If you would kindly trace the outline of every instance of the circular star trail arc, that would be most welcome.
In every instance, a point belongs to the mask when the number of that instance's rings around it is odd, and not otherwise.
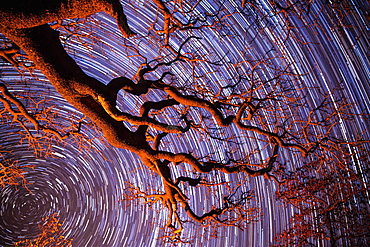
[[[36,234],[42,218],[55,212],[59,213],[67,239],[72,237],[74,246],[161,246],[159,238],[163,222],[167,219],[164,211],[158,211],[158,204],[151,209],[144,205],[128,205],[121,201],[123,188],[129,183],[142,188],[160,188],[160,183],[153,179],[153,175],[147,172],[137,157],[128,151],[117,149],[94,137],[97,133],[82,124],[82,129],[91,139],[92,150],[82,148],[67,142],[64,146],[53,146],[53,157],[35,157],[32,150],[25,144],[19,144],[19,135],[13,133],[13,129],[2,124],[0,133],[1,148],[12,151],[12,156],[21,164],[37,165],[27,173],[28,189],[8,186],[0,191],[0,246],[10,246],[22,236],[29,238]],[[280,67],[291,66],[297,74],[306,74],[299,79],[303,86],[312,88],[307,95],[312,106],[317,106],[315,100],[320,90],[335,94],[334,88],[341,86],[348,100],[357,104],[353,112],[369,112],[370,75],[368,14],[365,10],[367,4],[361,5],[355,1],[353,13],[348,13],[343,21],[359,28],[341,27],[337,24],[338,12],[320,9],[321,4],[315,3],[304,20],[317,24],[305,28],[301,19],[297,17],[291,19],[293,25],[300,27],[287,34],[286,21],[280,16],[262,18],[273,8],[268,1],[263,2],[261,10],[248,5],[250,16],[239,11],[241,4],[226,0],[227,11],[235,13],[229,17],[230,33],[223,36],[214,28],[194,32],[203,38],[195,41],[189,49],[201,53],[207,51],[210,60],[239,61],[258,61],[267,57],[284,57],[273,61]],[[156,16],[156,10],[149,4],[137,1],[130,5],[123,3],[131,27],[142,38],[139,42],[125,40],[120,34],[113,19],[105,14],[99,13],[81,27],[86,27],[86,33],[93,31],[94,35],[65,41],[66,48],[86,73],[105,83],[118,76],[133,76],[142,61],[129,57],[133,55],[126,45],[137,45],[141,53],[149,60],[158,56],[158,44],[145,38],[150,24]],[[260,221],[250,224],[245,232],[233,227],[220,231],[215,239],[210,231],[198,237],[194,228],[187,229],[187,234],[195,236],[193,246],[268,246],[274,243],[274,237],[285,228],[292,214],[292,208],[281,206],[275,199],[276,186],[272,181],[258,178],[248,178],[243,188],[247,190],[255,190],[263,216]],[[26,91],[39,97],[45,97],[46,106],[54,105],[59,111],[58,122],[67,126],[71,123],[68,115],[75,110],[48,84],[43,76],[34,72],[40,81],[28,75],[17,76],[13,69],[7,65],[3,65],[1,73],[3,80],[12,85],[13,92]],[[220,155],[217,151],[221,146],[216,142],[201,143],[196,131],[182,140],[171,144],[168,149],[176,151],[200,150],[200,154],[213,153]],[[225,67],[224,71],[210,75],[202,82],[210,89],[226,85],[235,68]],[[356,119],[352,122],[340,124],[340,135],[352,137],[353,130],[360,132],[367,131],[370,126],[368,121]],[[221,196],[210,199],[205,198],[206,191],[194,190],[190,200],[197,204],[196,211],[207,207]],[[138,98],[120,93],[117,106],[121,109],[136,109]],[[187,71],[179,64],[171,70],[176,71],[179,82],[185,84],[192,76],[193,71]],[[244,180],[242,175],[228,175],[216,174],[214,182]],[[215,11],[217,3],[203,0],[197,7],[198,11]],[[257,142],[244,142],[239,151],[247,152],[261,145]],[[287,152],[282,157],[292,164],[299,163],[298,159]],[[209,64],[194,71],[200,75],[205,71],[213,71]],[[259,76],[269,78],[271,71],[266,67]],[[227,135],[244,135],[231,127]],[[162,96],[152,92],[148,97],[154,101]],[[178,48],[180,43],[175,38],[170,44]],[[30,84],[15,83],[21,80]],[[181,174],[181,170],[174,170],[176,174]],[[300,114],[308,114],[302,110]],[[245,69],[242,64],[239,69]]]

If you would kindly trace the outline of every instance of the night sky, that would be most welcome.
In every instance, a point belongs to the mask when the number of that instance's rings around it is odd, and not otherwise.
[[[161,184],[157,177],[146,169],[136,155],[124,150],[112,147],[90,123],[58,94],[44,76],[36,70],[31,75],[27,72],[20,73],[10,65],[1,60],[1,81],[7,83],[10,91],[22,97],[22,102],[35,110],[35,103],[27,96],[32,96],[35,101],[43,101],[44,108],[53,107],[55,114],[53,122],[61,128],[68,128],[82,119],[83,142],[77,144],[73,138],[63,143],[53,140],[42,143],[40,149],[49,150],[49,155],[35,153],[26,140],[20,142],[24,136],[19,128],[3,120],[0,126],[0,147],[2,151],[13,151],[3,155],[12,160],[17,160],[19,165],[35,165],[34,170],[29,170],[26,177],[29,182],[28,189],[10,185],[0,190],[0,246],[10,246],[22,236],[30,238],[39,232],[37,226],[45,216],[58,212],[67,238],[73,238],[73,246],[109,247],[132,246],[152,247],[163,245],[158,239],[166,217],[166,210],[159,211],[161,204],[154,204],[151,208],[142,204],[129,204],[121,201],[123,192],[129,183],[143,189],[160,188]],[[364,1],[353,1],[352,11],[345,13],[324,7],[315,0],[309,11],[300,16],[290,15],[290,25],[295,26],[287,32],[287,22],[282,15],[266,17],[272,7],[267,0],[262,2],[257,9],[247,3],[242,13],[240,3],[229,0],[223,3],[229,13],[235,13],[228,17],[229,26],[221,29],[209,28],[194,32],[203,39],[193,41],[187,49],[206,55],[209,60],[222,60],[226,65],[203,79],[204,87],[211,91],[229,82],[238,70],[228,65],[243,61],[259,61],[270,58],[274,66],[288,67],[298,74],[305,74],[296,79],[300,84],[310,88],[306,96],[310,105],[315,106],[320,92],[325,92],[335,97],[340,94],[357,105],[352,109],[353,113],[370,112],[370,49],[369,4]],[[154,39],[147,39],[149,26],[156,17],[156,8],[145,1],[132,1],[131,5],[123,3],[130,25],[138,35],[128,40],[120,34],[114,19],[104,13],[98,13],[79,26],[82,36],[68,37],[62,32],[65,48],[87,74],[105,83],[118,76],[133,77],[143,60],[134,56],[134,51],[128,47],[136,47],[149,61],[162,54],[158,54],[159,46]],[[236,185],[245,179],[242,190],[255,190],[257,201],[253,202],[261,208],[262,219],[249,225],[245,231],[230,227],[217,232],[217,238],[212,237],[214,233],[205,229],[200,237],[196,227],[189,227],[184,234],[195,237],[193,246],[268,246],[274,243],[275,236],[285,228],[293,212],[291,207],[284,207],[275,198],[276,183],[263,177],[249,178],[242,174],[228,175],[214,173],[213,182],[233,181]],[[196,132],[189,132],[183,139],[169,138],[165,148],[175,152],[194,150],[200,154],[215,153],[225,148],[216,141],[200,140]],[[338,134],[349,139],[362,131],[369,140],[370,121],[355,116],[353,121],[338,123],[337,128]],[[120,92],[117,107],[137,113],[139,103],[143,100]],[[240,137],[241,145],[236,152],[247,152],[259,146],[258,141],[248,141],[240,130],[227,127],[228,135]],[[171,71],[176,72],[178,85],[185,85],[192,76],[192,70],[180,64],[175,64]],[[212,198],[206,198],[206,191],[193,190],[191,199],[199,210],[210,205]],[[283,153],[282,158],[291,169],[301,166],[301,161],[290,152]],[[215,12],[218,4],[208,0],[196,6],[198,12]],[[194,72],[199,75],[214,70],[213,65],[205,64]],[[180,37],[183,41],[188,34],[184,33],[170,40],[171,45],[178,48]],[[270,78],[272,71],[266,68],[259,73],[260,78]],[[156,100],[162,95],[153,92],[146,95],[147,99]],[[335,91],[339,87],[343,88],[342,92]],[[177,175],[183,172],[174,170]]]

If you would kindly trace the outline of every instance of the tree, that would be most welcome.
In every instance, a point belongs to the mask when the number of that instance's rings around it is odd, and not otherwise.
[[[8,185],[12,185],[16,186],[20,185],[26,187],[28,182],[27,181],[25,175],[26,174],[28,169],[31,169],[35,166],[31,165],[27,165],[19,166],[16,162],[12,162],[8,160],[4,159],[0,162],[0,187],[3,188],[7,186]],[[4,156],[0,155],[1,159],[2,158]]]
[[[72,239],[67,239],[62,235],[63,231],[61,227],[62,225],[59,221],[58,214],[53,214],[43,219],[43,220],[39,227],[40,232],[36,238],[31,240],[27,239],[18,241],[15,246],[38,247],[43,246],[66,246],[64,247],[72,246]]]
[[[278,196],[287,204],[294,205],[297,210],[291,220],[290,227],[279,236],[278,241],[284,246],[290,245],[297,246],[315,246],[315,243],[328,241],[331,246],[365,246],[370,239],[369,212],[367,199],[368,183],[361,183],[361,178],[350,170],[346,171],[323,168],[318,170],[314,161],[298,169],[296,173],[284,174],[285,179],[280,184],[277,192]]]
[[[181,234],[188,220],[204,226],[217,225],[245,228],[246,224],[256,219],[257,208],[248,204],[254,193],[214,181],[212,177],[215,173],[232,174],[244,174],[251,177],[261,176],[281,182],[280,168],[285,166],[283,152],[294,154],[305,165],[317,160],[318,166],[347,171],[346,160],[356,159],[354,153],[345,151],[360,147],[364,156],[368,155],[367,140],[359,133],[351,138],[342,135],[340,123],[365,116],[362,114],[354,114],[351,103],[338,91],[337,95],[325,93],[319,88],[304,86],[299,79],[309,74],[300,72],[275,50],[291,36],[297,27],[292,21],[304,9],[310,10],[310,4],[289,3],[283,5],[271,0],[275,16],[283,15],[286,19],[286,37],[279,39],[270,51],[260,55],[260,59],[233,60],[207,53],[199,47],[203,29],[216,29],[221,39],[235,36],[224,5],[215,3],[211,11],[197,12],[193,5],[197,6],[201,2],[153,0],[150,4],[154,6],[161,17],[149,26],[148,37],[157,45],[160,55],[150,61],[135,46],[128,43],[125,48],[129,55],[136,54],[139,65],[133,78],[121,76],[104,83],[86,74],[65,50],[60,39],[62,32],[80,36],[79,30],[73,28],[75,21],[65,24],[62,20],[73,18],[83,18],[103,10],[116,19],[118,27],[126,38],[134,36],[119,0],[86,0],[46,1],[40,0],[30,6],[27,1],[7,2],[0,6],[1,25],[0,30],[10,41],[3,46],[1,56],[20,70],[39,69],[64,98],[99,128],[110,145],[128,150],[139,156],[144,165],[161,179],[164,188],[148,192],[128,186],[129,198],[143,198],[145,202],[161,202],[168,213],[166,227],[170,231],[164,235],[175,241],[183,241]],[[63,140],[80,134],[81,121],[73,130],[50,125],[54,122],[35,114],[29,113],[25,104],[10,94],[4,82],[1,87],[3,108],[26,132],[32,141],[45,137]],[[218,203],[202,212],[194,211],[187,193],[189,187],[216,186],[211,192],[218,191],[217,186],[226,186],[228,193],[217,199]],[[178,151],[169,148],[166,142],[176,139],[181,143],[189,133],[196,135],[199,139],[219,144],[224,149],[203,153],[198,150],[187,150],[186,145]],[[117,99],[122,89],[127,99],[137,99],[138,108],[131,111],[119,109]],[[251,15],[258,10],[258,3],[242,1],[240,5],[240,14]],[[214,73],[224,73],[225,82],[220,82],[217,89],[206,85]],[[185,78],[175,69],[176,65],[192,71],[191,77]],[[248,153],[241,153],[236,150],[248,142],[251,148]],[[307,99],[312,90],[318,93],[315,105]],[[154,92],[159,96],[157,101],[146,100],[146,96]],[[229,131],[234,129],[241,132],[243,136],[228,135]],[[182,170],[182,175],[175,175],[173,170]],[[269,18],[269,14],[263,13],[263,18]],[[364,166],[364,161],[359,161],[360,166]],[[167,119],[159,118],[165,115]]]

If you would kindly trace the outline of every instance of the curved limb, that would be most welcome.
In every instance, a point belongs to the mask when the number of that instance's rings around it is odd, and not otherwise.
[[[107,114],[113,119],[120,122],[125,121],[135,125],[146,125],[154,128],[161,131],[171,133],[182,133],[186,132],[189,128],[189,124],[185,127],[170,125],[163,123],[157,121],[149,117],[134,116],[130,114],[123,112],[120,111],[109,102],[102,97],[98,96],[98,101],[104,109]]]
[[[0,57],[1,57],[6,61],[10,63],[10,64],[16,68],[19,66],[19,62],[16,60],[17,54],[19,51],[19,47],[14,44],[12,47],[9,47],[4,49],[0,49]]]
[[[275,143],[273,149],[272,154],[266,163],[259,166],[264,167],[256,170],[249,168],[254,164],[245,164],[231,160],[225,163],[220,163],[215,161],[201,162],[193,156],[191,154],[183,153],[174,154],[169,152],[159,151],[154,155],[154,158],[159,159],[164,159],[172,162],[177,164],[182,163],[186,163],[190,165],[198,172],[203,173],[207,173],[211,171],[221,171],[228,174],[235,173],[243,172],[253,177],[258,176],[264,175],[268,176],[268,174],[272,169],[275,162],[278,157],[278,153],[280,146]]]
[[[81,121],[76,131],[71,131],[64,134],[60,133],[57,129],[47,127],[41,124],[35,116],[28,111],[21,101],[20,101],[11,94],[3,83],[0,83],[0,89],[2,96],[0,96],[0,101],[3,105],[6,110],[13,115],[13,121],[19,123],[26,131],[32,138],[36,138],[30,131],[23,120],[22,121],[21,116],[31,123],[32,123],[36,131],[40,130],[46,133],[56,136],[58,139],[63,140],[67,138],[71,135],[75,133],[79,133],[81,128]],[[16,106],[18,110],[15,110],[12,105]]]
[[[122,6],[119,0],[58,0],[38,1],[36,0],[31,2],[27,1],[8,1],[1,4],[0,9],[0,17],[2,21],[0,24],[0,32],[3,32],[2,29],[19,29],[30,28],[65,19],[80,18],[85,18],[98,12],[105,12],[109,14],[117,20],[117,24],[124,36],[129,37],[135,35],[135,34],[129,27],[126,16],[123,11]]]

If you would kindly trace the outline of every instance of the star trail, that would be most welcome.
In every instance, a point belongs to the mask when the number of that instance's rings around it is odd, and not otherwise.
[[[81,123],[81,139],[70,138],[63,142],[52,139],[32,146],[20,127],[10,123],[1,112],[0,139],[1,157],[17,161],[19,165],[34,165],[34,169],[26,168],[27,187],[8,185],[0,189],[0,246],[7,247],[22,239],[36,237],[42,218],[58,212],[65,238],[73,238],[73,247],[110,247],[133,246],[144,247],[171,246],[161,240],[168,212],[158,203],[151,205],[124,201],[122,195],[129,186],[134,186],[146,191],[161,191],[162,185],[158,177],[144,166],[137,154],[111,146],[96,127],[57,92],[39,70],[19,71],[4,60],[0,60],[0,80],[8,86],[9,91],[20,98],[24,104],[35,110],[52,109],[51,123],[67,131],[75,128]],[[185,39],[192,35],[202,39],[190,39],[183,50],[213,62],[193,68],[179,63],[171,64],[171,72],[176,75],[176,85],[189,85],[189,92],[197,91],[187,82],[196,81],[205,94],[216,94],[221,87],[225,87],[225,93],[229,92],[226,86],[237,83],[235,75],[246,73],[259,61],[263,61],[255,72],[261,81],[267,81],[272,78],[277,69],[299,75],[292,79],[289,75],[283,76],[297,91],[291,97],[302,97],[302,91],[309,107],[318,107],[320,97],[325,92],[332,99],[343,97],[355,106],[350,110],[353,115],[352,121],[340,120],[335,127],[335,133],[345,140],[352,140],[361,132],[364,140],[369,140],[370,121],[358,115],[370,113],[370,52],[369,1],[345,1],[351,7],[351,11],[345,12],[329,1],[312,1],[308,8],[301,4],[302,12],[289,13],[267,0],[251,1],[243,5],[238,1],[229,0],[221,1],[205,0],[193,5],[195,13],[215,13],[223,6],[219,14],[227,19],[224,27],[215,26],[177,34],[169,39],[169,44],[177,50]],[[145,59],[151,61],[161,56],[166,57],[167,49],[161,49],[155,38],[147,38],[155,32],[152,23],[160,16],[154,4],[143,1],[124,1],[122,5],[130,26],[138,35],[128,39],[122,36],[113,18],[105,13],[97,13],[83,21],[78,20],[76,30],[80,35],[71,36],[61,28],[61,40],[68,53],[87,74],[106,84],[115,77],[124,76],[132,79]],[[210,183],[221,184],[215,187],[189,188],[187,194],[197,213],[220,202],[226,189],[222,184],[227,182],[243,191],[253,191],[256,198],[247,205],[260,207],[255,220],[249,223],[244,231],[235,227],[227,227],[215,232],[210,229],[200,228],[188,223],[183,234],[194,240],[191,244],[179,242],[178,246],[227,246],[232,247],[255,246],[271,246],[276,244],[276,236],[284,231],[295,211],[292,205],[285,206],[276,198],[277,183],[272,179],[266,179],[262,176],[249,177],[244,174],[226,174],[214,171]],[[206,138],[197,131],[190,131],[179,138],[174,134],[167,137],[163,149],[176,153],[189,152],[200,157],[209,155],[223,161],[228,158],[224,151],[230,148],[236,158],[257,149],[263,150],[255,159],[266,160],[269,156],[264,140],[231,125],[222,130],[214,129],[212,133],[237,141],[239,145]],[[157,101],[164,97],[163,91],[152,91],[143,97],[137,97],[122,91],[118,95],[117,108],[137,115],[145,99]],[[303,163],[295,153],[282,150],[279,159],[292,171]],[[353,162],[357,164],[355,170],[365,185],[369,184],[368,164],[357,161],[358,157],[354,155]],[[177,125],[178,112],[165,111],[156,115],[156,119]],[[203,109],[194,108],[188,112],[194,119],[202,119]],[[172,169],[174,177],[185,176],[189,167]],[[156,78],[166,71],[161,68],[147,76]],[[309,112],[303,108],[294,110],[301,116],[308,116]],[[329,241],[315,241],[315,246],[330,246]],[[200,126],[204,128],[213,120],[206,119]],[[238,85],[239,93],[246,89],[247,85]],[[269,111],[265,111],[267,121],[272,121]],[[366,191],[366,204],[369,211],[369,195]],[[366,149],[370,150],[369,143],[364,143]],[[127,128],[136,128],[125,123]],[[7,39],[2,35],[1,43]],[[216,194],[210,198],[210,191]]]

